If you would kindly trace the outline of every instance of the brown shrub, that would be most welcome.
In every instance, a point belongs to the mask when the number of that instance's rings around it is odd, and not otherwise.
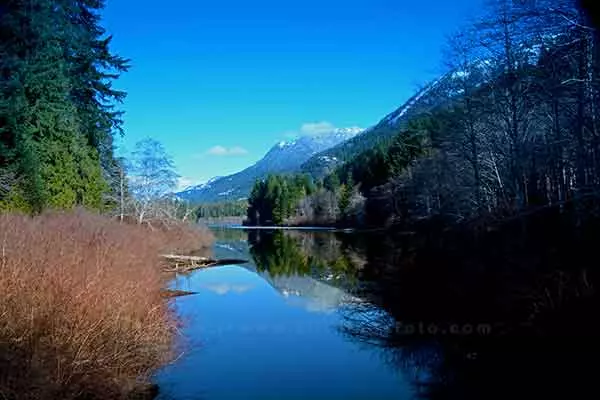
[[[172,341],[177,322],[161,294],[165,278],[160,269],[159,252],[197,249],[210,243],[211,237],[204,232],[179,225],[172,225],[154,229],[119,223],[100,216],[79,211],[72,213],[48,213],[32,218],[24,215],[0,214],[0,374],[0,398],[16,399],[124,398],[136,385],[147,382],[152,372],[169,360],[172,354]]]

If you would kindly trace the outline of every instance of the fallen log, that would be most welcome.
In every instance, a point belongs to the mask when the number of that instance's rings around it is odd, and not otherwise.
[[[193,295],[197,294],[197,292],[186,291],[180,290],[166,289],[168,290],[163,290],[160,295],[164,298],[170,298],[186,296]]]
[[[164,254],[166,255],[161,255],[161,257],[167,260],[177,262],[177,261],[186,262],[207,263],[213,261],[215,261],[205,257],[195,256],[178,255],[172,254]]]
[[[170,268],[165,268],[163,271],[173,273],[187,273],[195,270],[219,266],[239,264],[244,264],[249,262],[245,260],[229,259],[216,260],[204,257],[169,254],[160,256],[166,261],[168,262],[173,266]]]

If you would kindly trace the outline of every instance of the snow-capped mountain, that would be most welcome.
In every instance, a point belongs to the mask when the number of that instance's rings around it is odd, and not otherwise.
[[[209,189],[216,180],[223,178],[219,176],[218,177],[214,177],[208,180],[207,182],[196,185],[189,186],[177,193],[178,197],[183,198],[184,198],[193,193],[202,190]]]
[[[452,74],[446,74],[426,85],[400,107],[386,116],[375,125],[365,130],[359,135],[314,155],[302,165],[301,170],[310,174],[315,177],[322,177],[326,175],[339,165],[351,159],[360,153],[375,146],[379,140],[392,137],[398,134],[412,118],[431,110],[444,102],[450,101],[456,93],[456,80],[452,78]]]
[[[454,101],[464,95],[464,84],[477,88],[484,86],[496,77],[501,75],[505,69],[505,65],[502,59],[480,59],[474,61],[463,70],[458,69],[445,73],[419,90],[401,106],[383,118],[375,125],[365,130],[362,134],[319,153],[309,159],[302,165],[301,170],[317,178],[324,177],[342,163],[349,161],[362,152],[372,148],[381,141],[395,136],[405,129],[410,120]],[[541,56],[543,47],[550,48],[557,43],[559,37],[550,35],[544,38],[545,45],[521,45],[515,66],[521,68],[525,65],[537,65]]]
[[[300,307],[312,312],[330,313],[341,307],[350,303],[356,303],[364,301],[354,295],[338,281],[332,280],[329,274],[321,274],[317,272],[307,275],[294,274],[290,275],[273,275],[267,270],[259,271],[251,254],[248,241],[244,240],[229,240],[217,239],[215,250],[217,258],[242,259],[250,260],[251,262],[241,265],[241,267],[261,277],[292,305]],[[207,287],[207,289],[223,293],[229,290],[236,291],[244,290],[244,286],[228,287],[220,286]]]
[[[256,179],[265,177],[272,173],[291,173],[298,172],[302,164],[317,153],[321,152],[359,135],[364,130],[355,126],[350,128],[337,128],[330,132],[314,135],[307,135],[285,141],[281,141],[271,148],[263,158],[253,165],[242,171],[232,175],[214,178],[203,184],[192,187],[176,194],[181,198],[194,202],[217,202],[243,199],[247,197]]]

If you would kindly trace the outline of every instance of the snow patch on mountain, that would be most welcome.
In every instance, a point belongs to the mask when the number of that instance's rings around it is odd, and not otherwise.
[[[390,125],[396,125],[400,119],[406,115],[423,97],[427,95],[437,87],[439,83],[446,78],[446,76],[442,76],[418,92],[419,93],[407,102],[403,107],[386,117],[384,120],[386,122]]]
[[[299,172],[302,164],[314,155],[361,134],[364,130],[358,127],[350,127],[348,128],[334,128],[330,131],[321,130],[317,133],[309,135],[305,134],[293,139],[279,142],[272,147],[263,158],[251,166],[240,172],[229,176],[214,178],[204,184],[195,186],[178,193],[178,197],[196,202],[228,201],[247,197],[256,179],[263,178],[272,173],[290,173]]]
[[[196,191],[210,188],[214,182],[222,178],[222,177],[218,176],[210,179],[207,182],[198,184],[199,185],[193,185],[186,188],[179,192],[178,195],[181,194],[190,193]]]
[[[234,192],[236,190],[232,188],[232,189],[227,190],[223,192],[218,193],[218,196],[227,196]]]

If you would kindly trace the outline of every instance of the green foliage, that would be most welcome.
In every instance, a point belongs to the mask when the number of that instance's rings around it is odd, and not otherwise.
[[[366,194],[373,188],[384,184],[392,177],[400,175],[408,166],[411,162],[424,154],[427,147],[428,138],[435,135],[430,127],[436,124],[436,119],[428,116],[423,116],[409,122],[407,128],[391,140],[382,141],[375,147],[364,151],[326,177],[323,184],[326,189],[344,195],[344,190],[339,190],[339,181],[343,182],[351,188],[356,184],[360,184],[361,191]],[[340,204],[340,209],[344,209],[347,204]],[[347,203],[347,198],[342,201]],[[350,196],[345,192],[346,197]]]
[[[339,190],[340,186],[340,180],[338,174],[333,174],[327,175],[323,181],[323,187],[324,189],[332,192],[336,192]]]
[[[40,162],[37,149],[38,144],[25,135],[17,139],[15,149],[16,161],[14,165],[17,174],[20,178],[21,184],[14,188],[6,200],[7,208],[11,208],[11,203],[13,208],[27,211],[40,212],[46,204],[46,196],[45,187],[41,173]]]
[[[302,251],[297,242],[279,230],[274,232],[260,236],[260,240],[254,240],[250,249],[251,254],[259,271],[267,271],[274,276],[281,276],[304,275],[310,274],[311,270],[311,266],[308,255]]]
[[[77,203],[91,209],[95,209],[99,210],[105,207],[106,199],[106,195],[110,190],[109,186],[105,178],[104,172],[101,167],[99,157],[96,150],[84,147],[85,152],[82,152],[76,160],[79,167],[79,175],[81,184],[78,188],[78,192]]]
[[[353,187],[347,184],[341,186],[340,193],[339,207],[341,215],[344,216],[347,214],[349,208],[352,195],[352,193]]]
[[[247,216],[248,202],[244,200],[243,201],[239,201],[220,203],[211,203],[201,204],[197,206],[196,215],[198,219],[203,218],[237,217]]]
[[[80,205],[96,209],[104,208],[106,194],[110,190],[108,166],[113,163],[113,133],[120,131],[120,113],[114,109],[114,103],[122,100],[125,94],[111,89],[111,82],[127,69],[126,60],[112,54],[109,49],[110,40],[100,25],[100,12],[103,6],[103,1],[77,0],[41,0],[33,2],[10,1],[3,3],[0,24],[0,168],[9,171],[16,177],[10,194],[2,197],[3,207],[38,212],[45,207],[69,208]]]
[[[346,286],[355,284],[358,267],[351,259],[351,252],[343,250],[341,241],[337,239],[335,235],[328,233],[321,235],[317,233],[304,232],[297,236],[291,233],[279,230],[271,232],[250,232],[248,236],[250,247],[250,252],[258,270],[268,272],[272,277],[283,276],[309,276],[319,279],[326,277],[329,284],[340,284]]]
[[[270,175],[264,180],[257,180],[251,192],[248,202],[248,223],[252,225],[261,225],[272,224],[279,225],[283,224],[286,219],[295,215],[298,202],[303,198],[311,194],[315,191],[315,187],[309,176],[305,175]]]
[[[388,174],[387,179],[401,175],[410,164],[414,160],[426,154],[428,147],[428,137],[430,140],[433,131],[431,127],[437,123],[438,119],[429,116],[425,116],[410,122],[407,130],[395,138],[387,151],[387,157],[389,164]]]
[[[48,205],[54,208],[70,208],[74,207],[77,201],[77,194],[76,192],[78,183],[77,168],[73,155],[69,149],[60,142],[54,142],[49,140],[42,143],[44,150],[44,161],[45,167],[42,174],[48,196]]]
[[[430,87],[426,86],[413,95],[411,98],[406,101],[405,106],[400,108],[393,113],[389,115],[378,124],[366,132],[323,152],[319,153],[312,157],[302,165],[302,171],[309,174],[317,179],[322,179],[334,171],[324,164],[322,160],[323,156],[336,159],[343,164],[351,162],[359,155],[373,149],[380,147],[387,148],[392,140],[405,130],[410,122],[421,115],[432,111],[438,105],[433,102],[427,101],[418,101],[428,96],[423,96]],[[389,120],[397,120],[397,123],[391,124]]]
[[[81,138],[74,137],[69,140],[68,136],[53,140],[45,140],[41,142],[44,168],[41,175],[45,186],[49,206],[55,208],[71,208],[80,205],[93,209],[101,209],[103,202],[103,197],[109,188],[103,177],[99,161],[95,151],[84,143],[81,143]]]

